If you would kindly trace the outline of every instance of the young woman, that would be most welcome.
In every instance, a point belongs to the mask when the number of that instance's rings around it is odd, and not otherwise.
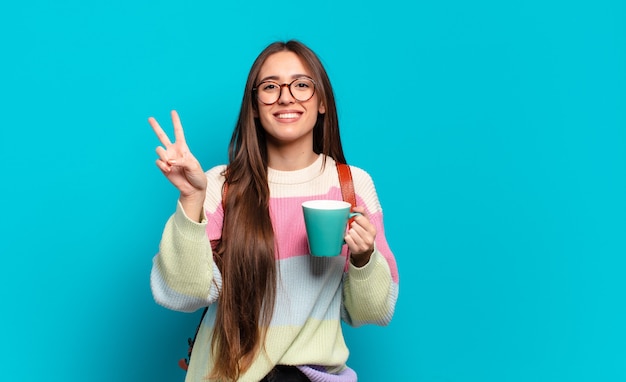
[[[336,163],[345,163],[340,137],[333,91],[326,72],[316,54],[298,41],[271,43],[256,59],[248,76],[239,117],[229,146],[229,163],[204,171],[187,146],[180,120],[176,112],[172,112],[175,140],[171,141],[153,117],[148,120],[162,144],[157,150],[157,167],[180,192],[177,209],[165,226],[159,252],[154,258],[151,279],[152,292],[157,303],[174,310],[189,312],[208,306],[208,311],[200,325],[185,381],[284,381],[357,381],[356,373],[346,365],[349,353],[342,334],[341,320],[353,326],[368,324],[387,325],[392,318],[398,292],[398,274],[395,260],[384,235],[382,210],[371,178],[365,171],[351,166],[357,203],[356,212],[360,212],[347,231],[341,256],[324,258],[309,255],[301,205],[303,201],[317,199],[342,199]]]

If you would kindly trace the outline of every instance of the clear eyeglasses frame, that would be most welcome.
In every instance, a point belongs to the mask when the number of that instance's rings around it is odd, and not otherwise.
[[[281,97],[283,87],[287,87],[292,97],[299,102],[305,102],[312,98],[315,93],[315,83],[311,78],[305,77],[301,77],[295,79],[289,83],[280,84],[277,82],[269,80],[263,81],[253,88],[253,91],[260,102],[266,105],[271,105],[277,102]]]

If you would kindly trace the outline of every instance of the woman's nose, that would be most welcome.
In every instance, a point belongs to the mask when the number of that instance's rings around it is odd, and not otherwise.
[[[278,103],[283,104],[287,104],[294,103],[295,101],[294,97],[292,95],[289,86],[289,84],[283,84],[281,86]]]

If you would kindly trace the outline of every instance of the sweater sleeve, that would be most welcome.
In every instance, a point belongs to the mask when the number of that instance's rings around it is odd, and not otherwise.
[[[193,222],[185,214],[179,202],[176,211],[170,218],[165,226],[159,248],[159,253],[154,257],[151,274],[151,287],[154,299],[159,304],[170,309],[187,312],[192,312],[208,304],[217,297],[216,283],[220,277],[216,275],[210,243],[206,233],[206,220],[200,223]]]
[[[376,227],[377,233],[375,241],[375,249],[369,261],[365,266],[358,268],[349,262],[344,277],[342,319],[352,326],[360,326],[365,324],[388,325],[394,313],[399,287],[399,278],[395,258],[387,242],[384,229],[382,209],[379,202],[373,182],[368,174],[357,168],[352,168],[355,190],[357,197],[357,204],[365,207],[371,222]]]
[[[176,210],[166,223],[162,236],[158,253],[153,259],[150,281],[153,297],[158,304],[170,309],[186,312],[193,312],[216,301],[221,290],[222,280],[220,271],[214,263],[210,240],[219,238],[223,213],[221,207],[221,189],[223,182],[220,174],[223,167],[217,167],[207,172],[210,184],[205,202],[202,222],[198,223],[190,219],[185,213],[179,201]]]

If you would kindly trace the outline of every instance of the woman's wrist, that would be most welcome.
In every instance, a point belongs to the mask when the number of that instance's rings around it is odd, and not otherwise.
[[[357,256],[351,255],[350,260],[353,266],[360,268],[364,266],[370,261],[371,257],[374,252],[374,248],[371,249],[371,250],[366,253],[362,254],[360,254]]]
[[[186,215],[192,220],[197,222],[201,222],[203,218],[202,214],[203,210],[204,200],[204,194],[202,197],[192,196],[184,196],[182,195],[179,197],[179,201]]]

